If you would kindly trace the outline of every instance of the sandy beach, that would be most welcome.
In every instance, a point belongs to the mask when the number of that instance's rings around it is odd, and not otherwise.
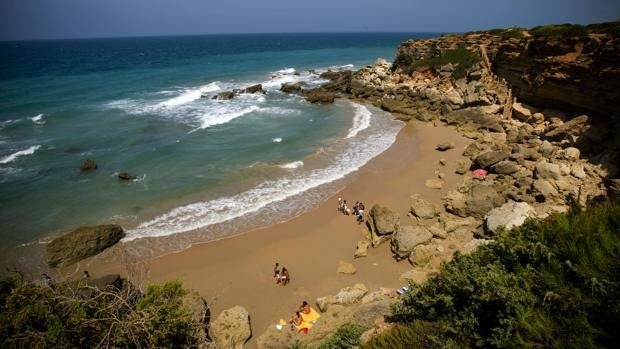
[[[149,262],[147,282],[158,282],[174,279],[182,280],[184,286],[198,291],[210,305],[214,317],[223,310],[240,304],[250,312],[253,335],[247,347],[254,347],[256,338],[268,327],[276,323],[281,318],[288,319],[303,300],[314,303],[315,298],[336,293],[341,288],[362,282],[371,290],[381,287],[397,287],[406,283],[398,277],[413,267],[406,261],[395,262],[391,255],[389,242],[368,251],[368,257],[353,259],[356,242],[364,238],[366,229],[364,225],[356,223],[354,218],[337,212],[337,198],[342,197],[352,203],[359,200],[365,203],[367,211],[375,204],[385,205],[398,212],[404,224],[414,219],[407,216],[410,194],[420,194],[427,200],[440,205],[440,198],[460,182],[461,176],[454,174],[455,163],[461,156],[461,151],[468,141],[453,129],[444,125],[412,121],[401,130],[393,146],[355,173],[346,188],[312,210],[286,222],[248,232],[232,238],[196,245],[181,252],[161,256]],[[88,268],[94,277],[112,273],[127,274],[119,263],[102,263],[101,258],[81,263],[80,268]],[[276,261],[290,270],[291,282],[286,286],[276,285],[273,279],[273,266]],[[436,170],[445,174],[443,189],[430,189],[425,186],[425,179],[436,178]],[[351,262],[357,269],[356,275],[337,274],[339,261]],[[441,153],[435,150],[436,144],[447,139],[455,144],[455,149]],[[446,160],[446,166],[439,165],[440,157]]]

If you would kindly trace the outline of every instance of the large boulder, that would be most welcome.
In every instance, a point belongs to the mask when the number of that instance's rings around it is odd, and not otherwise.
[[[560,179],[562,175],[561,172],[560,166],[556,164],[542,161],[536,164],[535,167],[535,172],[536,178],[540,179],[551,180],[556,180]]]
[[[412,251],[408,258],[410,263],[415,267],[423,267],[427,265],[430,261],[437,253],[437,247],[433,245],[418,245]]]
[[[502,195],[499,194],[493,187],[480,184],[475,184],[467,192],[463,193],[455,190],[448,192],[445,198],[445,206],[447,211],[461,217],[465,217],[472,216],[478,218],[482,218],[489,211],[495,207],[502,205],[505,201]]]
[[[80,171],[83,172],[93,170],[97,168],[98,167],[95,161],[91,159],[85,159],[87,160],[83,160],[80,166]]]
[[[495,233],[502,227],[508,230],[514,227],[522,225],[526,219],[535,216],[536,212],[534,208],[525,202],[517,202],[511,201],[499,207],[493,209],[484,216],[486,232]]]
[[[368,290],[364,284],[358,283],[351,287],[346,287],[340,290],[338,294],[324,297],[320,297],[316,299],[316,303],[320,311],[324,312],[332,305],[350,305],[359,302],[368,292]]]
[[[437,215],[438,211],[437,207],[433,204],[421,198],[421,196],[417,194],[410,196],[411,201],[410,212],[415,216],[422,219],[432,219]]]
[[[72,264],[85,258],[93,256],[101,252],[107,248],[115,244],[126,235],[120,225],[111,224],[105,225],[80,227],[70,232],[51,241],[46,247],[47,251],[48,263],[49,267],[66,266]]]
[[[245,342],[250,338],[251,334],[249,315],[246,309],[240,306],[235,306],[235,307],[225,310],[210,324],[210,334],[213,339],[219,348],[224,349],[242,349]]]
[[[391,249],[394,254],[394,256],[398,261],[408,257],[411,252],[416,246],[429,242],[432,238],[433,234],[424,226],[409,226],[409,225],[401,228],[397,233],[392,236],[391,243]]]
[[[488,151],[477,156],[474,160],[474,165],[472,165],[476,168],[487,168],[495,164],[508,158],[510,154],[502,151]]]
[[[400,227],[400,219],[399,214],[385,207],[375,204],[371,209],[369,213],[368,223],[371,233],[372,245],[376,246],[388,239],[390,235],[398,231]]]

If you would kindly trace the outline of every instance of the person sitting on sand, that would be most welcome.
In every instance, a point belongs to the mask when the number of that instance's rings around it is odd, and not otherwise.
[[[340,196],[338,199],[338,205],[337,210],[340,212],[344,211],[343,210],[343,204],[342,199]]]
[[[280,275],[278,283],[281,283],[283,286],[289,283],[290,281],[290,276],[288,270],[284,267],[283,267]]]
[[[90,279],[90,275],[88,271],[86,270],[84,270],[83,273],[83,278],[86,279]]]
[[[304,322],[311,323],[315,323],[317,319],[321,317],[321,315],[317,312],[305,301],[304,300],[302,304],[300,307],[299,312],[301,317]]]
[[[274,279],[278,284],[280,281],[280,276],[279,263],[276,262],[273,270],[274,270]]]
[[[304,321],[303,320],[302,316],[299,311],[297,311],[290,321],[292,329],[297,331],[299,333],[307,334],[309,330],[313,325]]]

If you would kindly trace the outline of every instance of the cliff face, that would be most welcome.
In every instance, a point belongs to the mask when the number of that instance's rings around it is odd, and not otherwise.
[[[574,37],[534,37],[523,31],[522,38],[503,38],[499,35],[480,33],[458,36],[450,36],[427,40],[411,40],[401,44],[396,55],[395,66],[402,69],[409,65],[441,55],[460,46],[481,54],[484,63],[499,77],[505,79],[512,90],[514,96],[529,104],[577,112],[583,112],[599,116],[615,117],[620,106],[620,39],[612,33],[595,33]]]
[[[544,37],[510,41],[501,44],[492,62],[492,67],[495,74],[508,82],[515,96],[528,103],[567,110],[610,116],[616,115],[620,107],[620,39],[610,34],[590,34],[586,36],[567,38],[550,38]]]

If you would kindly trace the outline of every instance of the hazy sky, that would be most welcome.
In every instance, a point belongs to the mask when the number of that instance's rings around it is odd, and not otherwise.
[[[588,23],[617,20],[620,16],[620,0],[304,0],[226,0],[220,1],[198,0],[0,0],[0,40],[63,38],[232,33],[299,32],[355,32],[364,31],[421,32],[458,32],[496,27],[517,26],[531,27],[536,25],[554,23]]]

